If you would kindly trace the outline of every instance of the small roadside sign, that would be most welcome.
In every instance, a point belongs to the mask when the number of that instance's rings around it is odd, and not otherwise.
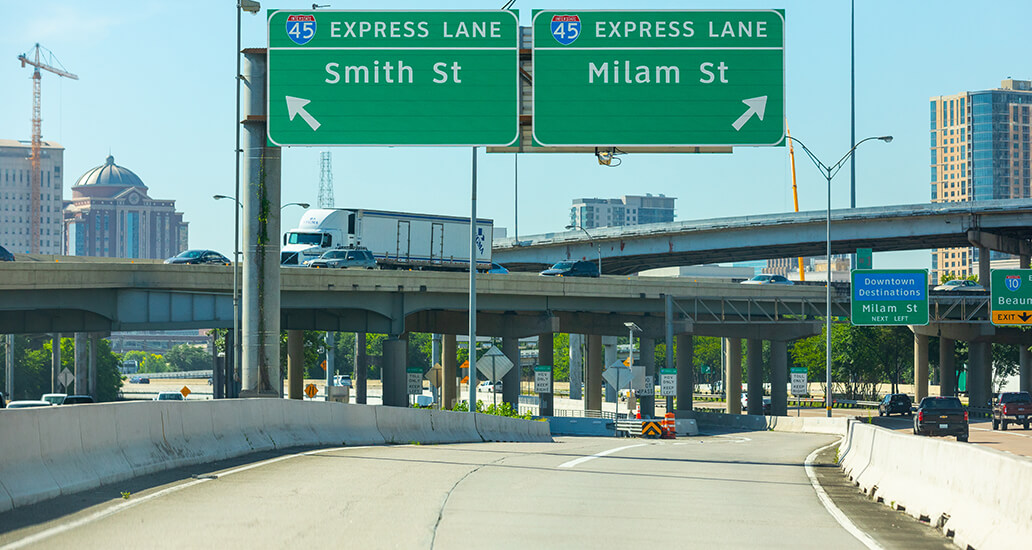
[[[676,380],[677,378],[676,369],[660,369],[660,392],[661,396],[676,396]]]
[[[642,428],[641,435],[644,437],[660,437],[662,434],[662,429],[659,422],[653,421],[646,421],[642,423]]]
[[[873,269],[873,249],[869,248],[858,248],[856,252],[856,260],[857,262],[856,269]]]
[[[1026,269],[1009,269],[1005,270],[992,270],[990,279],[991,283],[991,296],[990,300],[991,322],[995,325],[1027,325],[1032,324],[1032,270]]]
[[[552,382],[552,367],[548,365],[539,365],[534,367],[534,380],[535,392],[539,394],[549,394],[553,393]]]
[[[631,387],[632,377],[631,369],[627,367],[620,361],[616,361],[607,368],[603,373],[604,380],[618,390]]]
[[[318,389],[316,385],[311,383],[305,387],[304,391],[305,395],[309,397],[310,399],[314,398],[317,393],[318,393]]]
[[[418,395],[422,394],[423,388],[423,372],[422,367],[415,366],[417,367],[406,367],[407,381],[407,393],[410,395]]]
[[[791,367],[791,392],[793,396],[803,396],[808,395],[807,368],[805,367]]]
[[[654,376],[650,376],[646,375],[648,376],[644,376],[644,382],[643,387],[635,389],[636,395],[640,397],[650,397],[654,396],[655,392],[654,381]]]
[[[74,381],[74,376],[71,371],[67,368],[63,368],[58,376],[58,382],[66,388]]]
[[[180,393],[183,395],[184,399],[190,395],[192,393],[190,389],[186,386],[185,385],[182,389],[181,387]]]
[[[491,346],[480,359],[476,361],[476,365],[477,371],[487,377],[489,381],[496,382],[502,379],[505,375],[513,366],[512,361],[499,349],[495,346]]]

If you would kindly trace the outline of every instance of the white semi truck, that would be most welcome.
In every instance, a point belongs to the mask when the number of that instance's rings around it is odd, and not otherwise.
[[[297,228],[286,232],[281,251],[281,266],[299,266],[333,248],[364,248],[372,252],[380,268],[451,270],[469,270],[470,218],[361,209],[311,209],[304,213]],[[493,220],[477,219],[477,265],[479,270],[490,269],[493,232]]]

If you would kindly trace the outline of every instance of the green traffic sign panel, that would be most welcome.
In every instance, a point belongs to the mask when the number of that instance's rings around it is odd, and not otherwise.
[[[851,321],[853,325],[927,325],[929,321],[928,292],[928,270],[889,269],[879,270],[858,270],[852,270],[851,301]]]
[[[533,15],[533,132],[535,144],[546,146],[689,146],[778,145],[784,141],[784,14],[783,10],[728,11],[637,11],[541,10]]]
[[[990,283],[991,281],[990,298],[991,322],[995,325],[1032,325],[1032,270],[1026,269],[1012,269],[1002,270],[991,270]]]
[[[270,10],[268,20],[268,62],[267,87],[268,139],[271,145],[333,146],[344,145],[508,146],[518,141],[518,14],[513,11],[318,11]]]

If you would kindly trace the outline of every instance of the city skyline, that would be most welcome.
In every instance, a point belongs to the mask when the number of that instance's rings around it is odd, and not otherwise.
[[[0,75],[9,91],[0,114],[2,139],[29,140],[31,127],[31,71],[20,67],[15,57],[39,42],[81,79],[73,82],[44,74],[42,85],[43,139],[64,145],[65,199],[71,198],[70,184],[110,153],[141,176],[156,196],[173,198],[191,226],[190,248],[212,248],[228,254],[233,251],[232,202],[211,200],[214,193],[233,195],[233,133],[236,2],[206,3],[110,2],[101,7],[85,7],[71,2],[43,1],[38,6],[6,5],[0,42],[10,61],[0,63]],[[928,203],[927,98],[961,90],[992,90],[1004,78],[1024,79],[1020,43],[1022,14],[1032,15],[1032,6],[1015,1],[993,3],[957,22],[955,14],[966,4],[946,1],[933,10],[887,2],[863,2],[856,5],[857,140],[870,135],[894,134],[895,142],[864,147],[857,158],[857,206]],[[562,231],[572,197],[662,194],[679,198],[678,220],[792,211],[791,178],[787,147],[737,148],[733,154],[626,155],[620,168],[600,167],[592,155],[518,155],[518,225],[515,221],[513,154],[480,154],[478,214],[522,235]],[[814,4],[789,0],[773,7],[786,9],[786,111],[791,132],[824,160],[831,163],[849,148],[849,2]],[[468,216],[469,148],[334,148],[334,176],[337,206]],[[284,148],[282,202],[317,202],[321,148]],[[824,178],[803,158],[796,158],[801,210],[824,210],[827,198]],[[928,251],[876,254],[875,267],[930,267]],[[265,46],[265,10],[259,15],[242,14],[243,47]],[[720,6],[655,1],[648,9],[766,9],[770,4],[744,1]],[[332,8],[416,10],[424,4],[399,1],[386,4],[332,4]],[[848,168],[834,180],[833,208],[849,206]],[[446,2],[440,9],[497,8],[503,2]],[[565,3],[569,9],[620,9],[620,4],[605,1]],[[523,26],[529,24],[530,10],[554,5],[517,1]],[[295,227],[300,209],[283,211],[282,229]],[[941,34],[953,28],[965,37],[943,42]]]

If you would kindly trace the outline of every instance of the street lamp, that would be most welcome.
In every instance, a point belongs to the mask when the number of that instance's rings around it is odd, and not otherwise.
[[[854,151],[862,144],[871,140],[880,140],[888,143],[892,141],[893,136],[874,136],[866,138],[857,143],[837,162],[831,166],[827,166],[814,155],[803,142],[790,136],[785,136],[791,141],[798,143],[817,168],[825,175],[827,182],[826,255],[827,267],[826,294],[826,379],[825,400],[827,416],[832,417],[831,341],[831,235],[830,231],[831,209],[831,182],[833,178],[843,166],[844,162],[851,157]]]
[[[287,207],[288,206],[292,206],[296,205],[306,209],[310,207],[310,203],[296,202],[291,202],[293,203],[288,203],[281,206],[281,210]]]
[[[567,225],[565,229],[578,229],[584,232],[592,243],[595,244],[594,240],[588,231],[582,227],[578,225]],[[600,242],[597,246],[598,254],[598,269],[600,276],[602,272],[602,262]]]
[[[632,382],[633,380],[633,369],[634,365],[633,356],[633,351],[634,347],[633,340],[633,336],[635,332],[642,332],[642,329],[633,322],[625,322],[624,325],[629,331],[629,337],[628,341],[629,345],[629,354],[628,365],[631,370]],[[630,398],[628,398],[628,413],[630,413]],[[618,406],[619,397],[616,401]],[[619,383],[619,373],[618,375],[618,385]],[[619,395],[619,385],[617,389]]]

